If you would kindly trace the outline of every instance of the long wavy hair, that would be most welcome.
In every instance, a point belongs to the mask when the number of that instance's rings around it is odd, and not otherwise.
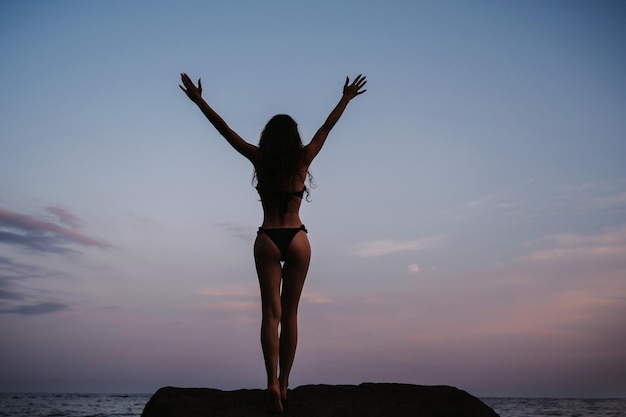
[[[272,117],[266,125],[261,134],[259,144],[261,159],[255,169],[253,180],[257,180],[257,187],[277,190],[285,187],[285,183],[291,183],[293,187],[303,162],[304,154],[304,147],[298,131],[297,123],[288,115],[280,114]],[[312,175],[307,171],[307,178],[312,187]],[[309,193],[308,187],[306,191],[308,200]]]

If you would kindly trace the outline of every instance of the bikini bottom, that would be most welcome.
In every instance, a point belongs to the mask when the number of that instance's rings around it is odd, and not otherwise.
[[[309,233],[303,224],[299,228],[265,228],[259,227],[257,235],[262,233],[267,235],[273,242],[279,250],[281,255],[281,261],[284,261],[287,250],[292,240],[297,233],[302,230],[306,233]]]

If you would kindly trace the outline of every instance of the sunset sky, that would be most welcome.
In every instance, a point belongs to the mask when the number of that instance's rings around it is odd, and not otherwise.
[[[249,162],[232,150],[178,87],[180,71],[203,81],[203,96],[244,139],[256,144],[264,124],[277,112],[293,115],[307,143],[339,99],[346,76],[367,75],[367,92],[352,101],[311,168],[316,186],[300,211],[314,251],[300,309],[300,341],[290,385],[386,382],[455,386],[478,396],[626,396],[626,3],[619,1],[183,1],[4,1],[0,6],[0,391],[151,392],[165,385],[230,389],[265,387],[265,373],[259,339],[260,302],[251,249],[262,216]]]

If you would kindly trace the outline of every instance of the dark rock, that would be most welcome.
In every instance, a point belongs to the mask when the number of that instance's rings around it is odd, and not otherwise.
[[[309,385],[301,386],[289,391],[284,413],[280,416],[289,417],[422,417],[498,417],[492,409],[478,399],[463,391],[449,386],[424,386],[405,384],[383,383],[364,383],[359,385]],[[272,415],[265,408],[265,390],[247,390],[225,391],[215,389],[166,387],[158,390],[145,406],[142,417],[255,417]]]

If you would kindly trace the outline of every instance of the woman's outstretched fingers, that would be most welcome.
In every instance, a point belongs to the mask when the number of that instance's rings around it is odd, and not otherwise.
[[[202,91],[201,79],[199,78],[197,88],[196,86],[186,73],[181,73],[181,80],[184,86],[178,85],[187,95],[190,100],[197,102],[201,99]]]
[[[365,85],[367,82],[366,77],[360,74],[355,81],[356,82],[357,92],[356,94],[358,95],[363,93],[367,91],[368,90],[364,90],[360,91]]]
[[[344,86],[344,95],[348,96],[349,99],[351,99],[367,91],[368,90],[361,90],[366,83],[367,82],[366,77],[360,74],[350,83],[349,81],[349,77],[346,77],[346,82]]]

